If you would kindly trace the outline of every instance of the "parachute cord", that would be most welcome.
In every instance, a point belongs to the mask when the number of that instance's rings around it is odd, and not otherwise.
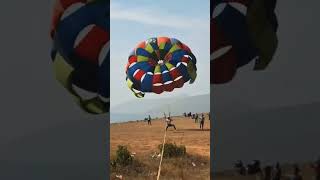
[[[164,137],[163,141],[162,148],[161,156],[159,165],[158,170],[157,180],[161,179],[160,178],[161,167],[164,151],[164,149],[166,137],[166,132],[167,132],[165,129]]]

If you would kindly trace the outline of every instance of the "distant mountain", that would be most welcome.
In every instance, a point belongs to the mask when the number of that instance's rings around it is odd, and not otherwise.
[[[111,123],[120,122],[133,121],[138,120],[142,120],[146,117],[148,116],[144,114],[133,114],[117,113],[111,113],[110,116]]]
[[[311,161],[320,155],[320,145],[317,140],[320,135],[320,124],[319,117],[320,103],[313,103],[277,108],[268,108],[230,114],[227,110],[216,114],[214,131],[216,132],[214,138],[216,155],[215,160],[217,169],[230,169],[235,161],[240,159],[245,161],[249,161],[255,159],[259,159],[265,162],[275,163],[276,161],[287,162]]]
[[[186,112],[210,112],[210,94],[203,94],[205,95],[189,96],[182,96],[170,98],[156,99],[142,99],[139,101],[135,101],[122,104],[111,108],[111,122],[120,121],[133,120],[142,119],[150,114],[152,117],[159,116],[157,117],[163,116],[163,112],[171,112],[171,115],[180,115]]]
[[[162,105],[174,102],[184,98],[185,97],[179,96],[177,97],[170,98],[154,99],[145,99],[147,98],[136,99],[135,101],[131,101],[123,103],[119,105],[113,107],[112,106],[110,111],[113,113],[121,113],[134,114],[145,113],[146,111],[146,109],[153,109],[159,106],[160,105]]]
[[[210,94],[207,94],[203,95],[191,96],[184,98],[180,99],[176,99],[172,104],[169,104],[169,109],[167,104],[162,104],[157,107],[156,106],[156,110],[163,111],[168,111],[168,109],[174,114],[180,115],[184,113],[185,112],[210,112]]]

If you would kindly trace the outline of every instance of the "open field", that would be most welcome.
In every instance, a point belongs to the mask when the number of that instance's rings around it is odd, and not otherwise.
[[[160,158],[152,158],[151,156],[156,153],[159,153],[158,145],[162,144],[165,130],[165,123],[163,119],[152,120],[152,126],[148,125],[147,122],[142,121],[136,122],[119,123],[111,124],[110,129],[110,155],[112,160],[114,158],[118,145],[122,145],[127,146],[130,152],[135,154],[134,158],[135,160],[133,164],[125,168],[119,169],[112,169],[111,179],[115,179],[115,175],[122,175],[124,179],[156,179]],[[173,121],[177,128],[176,132],[171,126],[167,131],[166,142],[170,142],[186,146],[187,155],[183,157],[178,158],[164,159],[162,163],[161,178],[159,179],[201,179],[203,180],[210,179],[210,122],[207,115],[206,117],[204,130],[200,130],[199,123],[195,123],[191,118],[179,117],[172,117]]]

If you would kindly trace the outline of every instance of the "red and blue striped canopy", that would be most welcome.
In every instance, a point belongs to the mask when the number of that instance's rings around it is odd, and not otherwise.
[[[51,56],[53,61],[55,73],[58,80],[75,98],[78,104],[87,112],[97,114],[104,113],[109,111],[109,68],[110,64],[109,47],[109,0],[57,0],[54,8],[51,29],[51,36],[53,44]]]
[[[146,92],[160,94],[164,92],[170,92],[177,88],[183,87],[184,83],[189,81],[191,84],[195,81],[197,73],[196,62],[196,58],[189,47],[175,38],[163,37],[155,37],[139,43],[129,56],[126,68],[126,78],[128,86],[137,97],[144,97]]]
[[[276,33],[278,25],[276,16],[274,10],[275,10],[276,0],[215,0],[211,2],[211,20],[210,24],[211,32],[211,58],[210,56],[211,62],[211,84],[220,84],[228,82],[232,80],[238,68],[243,66],[254,60],[255,64],[254,70],[261,70],[265,69],[271,60],[276,50],[278,41]]]

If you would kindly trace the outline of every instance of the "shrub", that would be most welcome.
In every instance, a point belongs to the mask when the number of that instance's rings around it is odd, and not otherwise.
[[[184,156],[186,153],[186,147],[183,145],[178,146],[174,143],[175,144],[171,143],[165,143],[164,148],[164,152],[163,157],[166,158],[177,157]],[[158,147],[161,153],[162,149],[162,145],[161,143]]]
[[[133,156],[132,158],[130,151],[126,148],[128,147],[119,145],[118,148],[117,153],[116,151],[116,156],[115,160],[111,162],[111,166],[118,166],[118,165],[122,166],[126,166],[132,164],[133,160]]]

